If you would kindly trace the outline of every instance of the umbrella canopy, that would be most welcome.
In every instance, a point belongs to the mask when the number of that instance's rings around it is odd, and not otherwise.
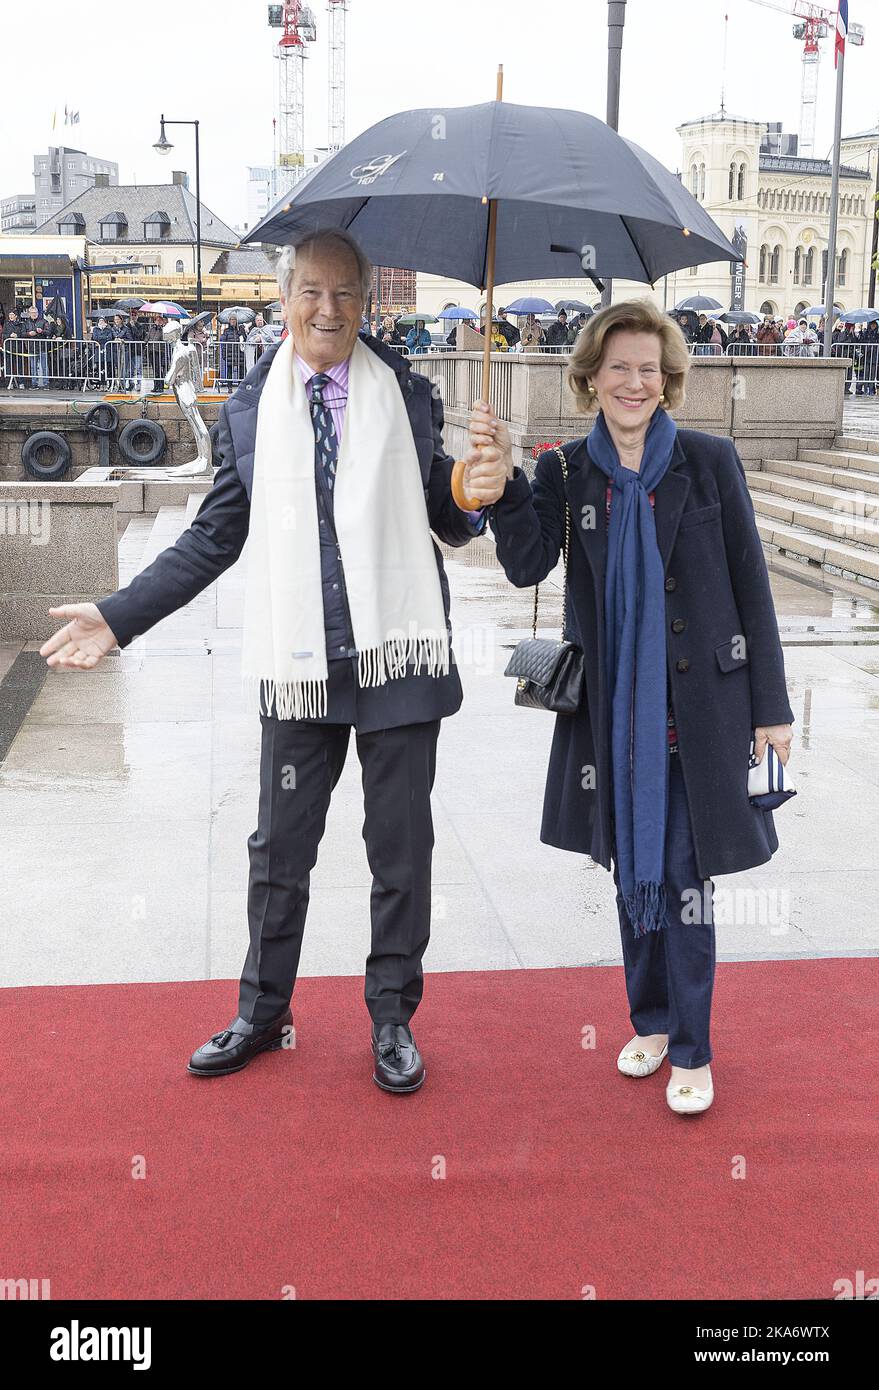
[[[437,318],[443,320],[477,320],[478,316],[475,311],[458,306],[454,306],[449,308],[441,310]]]
[[[230,321],[231,317],[235,317],[238,323],[249,322],[255,319],[255,311],[245,306],[233,307],[223,310],[218,316],[218,321],[226,325]]]
[[[266,312],[280,313],[282,309],[282,305],[280,300],[276,300],[265,307]]]
[[[117,307],[109,308],[98,308],[90,310],[86,316],[91,319],[96,320],[100,318],[104,318],[109,322],[117,314],[127,318],[128,316],[128,311]]]
[[[604,122],[583,112],[494,101],[471,106],[417,109],[392,115],[361,134],[308,174],[241,241],[286,244],[302,233],[329,226],[347,228],[373,263],[446,275],[480,287],[484,284],[491,205],[496,204],[495,284],[604,274],[651,284],[669,271],[704,262],[743,259],[677,177],[638,146],[620,136]],[[441,121],[444,140],[433,138]]]
[[[716,310],[723,310],[723,305],[713,298],[699,295],[694,295],[683,300],[674,306],[675,311],[691,309],[697,312],[705,313]]]
[[[555,308],[557,313],[563,309],[568,313],[586,313],[590,315],[593,313],[593,309],[588,305],[581,301],[570,299],[565,299],[557,302]]]
[[[113,306],[113,311],[124,311],[130,309],[140,309],[146,302],[142,297],[136,296],[130,296],[119,299]]]
[[[540,314],[545,313],[555,313],[556,311],[552,303],[542,297],[530,297],[526,296],[518,299],[505,306],[506,312],[517,316],[530,313]]]
[[[840,321],[846,323],[864,323],[872,321],[879,321],[879,310],[872,308],[850,310],[838,315]]]
[[[736,311],[732,310],[718,316],[722,321],[734,324],[747,324],[754,325],[758,324],[762,321],[759,315],[750,311]]]
[[[395,321],[399,324],[413,325],[417,322],[430,323],[439,322],[438,318],[432,314],[421,312],[413,312],[413,313],[401,316]]]
[[[189,318],[189,311],[170,301],[157,301],[152,303],[146,302],[140,306],[142,312],[146,314],[154,314],[169,318]]]

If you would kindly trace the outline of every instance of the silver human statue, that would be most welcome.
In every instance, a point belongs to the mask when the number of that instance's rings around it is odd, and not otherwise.
[[[203,477],[212,475],[212,447],[209,433],[197,406],[197,397],[203,386],[201,364],[197,348],[188,341],[178,322],[171,320],[162,329],[163,341],[173,345],[173,355],[164,382],[165,390],[172,388],[179,408],[191,427],[195,438],[197,454],[194,459],[164,471],[167,477]],[[198,320],[193,318],[187,326],[186,333]]]

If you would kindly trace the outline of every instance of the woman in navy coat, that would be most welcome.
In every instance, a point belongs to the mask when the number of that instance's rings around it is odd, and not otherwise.
[[[668,413],[682,402],[690,360],[679,326],[647,300],[610,305],[588,321],[571,354],[568,381],[581,409],[599,411],[590,435],[564,444],[567,484],[555,449],[540,454],[533,484],[513,465],[509,434],[487,405],[473,415],[467,490],[488,503],[499,559],[510,581],[519,588],[539,584],[556,567],[564,541],[566,501],[571,515],[566,636],[585,652],[585,690],[576,715],[556,715],[541,828],[543,842],[589,856],[614,873],[633,1038],[618,1057],[618,1069],[631,1077],[651,1075],[668,1055],[672,1073],[665,1098],[679,1114],[705,1110],[713,1101],[709,1028],[715,957],[711,875],[738,872],[767,861],[779,846],[771,814],[750,804],[747,785],[752,730],[760,757],[769,743],[786,763],[793,720],[767,569],[741,462],[730,439],[676,428]],[[658,884],[632,884],[630,871],[658,836]],[[501,494],[488,482],[499,453],[511,474]],[[643,748],[647,725],[666,743]],[[627,622],[648,624],[627,635]],[[643,794],[661,786],[664,796]]]

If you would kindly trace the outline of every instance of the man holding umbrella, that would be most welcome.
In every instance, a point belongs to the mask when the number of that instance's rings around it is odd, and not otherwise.
[[[100,601],[49,610],[67,623],[40,649],[51,664],[86,670],[184,605],[235,562],[250,535],[241,667],[263,724],[258,825],[249,839],[249,948],[241,978],[237,1015],[193,1053],[188,1070],[201,1078],[239,1072],[259,1053],[284,1047],[293,1026],[290,1008],[314,868],[331,796],[344,766],[352,727],[362,768],[367,856],[372,870],[372,944],[366,967],[365,997],[372,1022],[373,1081],[386,1092],[409,1093],[423,1085],[424,1066],[409,1025],[423,993],[422,958],[429,940],[433,833],[430,804],[440,720],[459,709],[463,693],[450,648],[448,581],[431,531],[444,543],[461,547],[484,528],[484,516],[459,510],[451,496],[452,461],[442,444],[443,409],[427,378],[413,373],[406,358],[358,331],[372,279],[371,264],[348,232],[321,230],[304,235],[280,256],[277,275],[290,336],[267,350],[219,414],[218,474],[190,528],[124,589]],[[490,503],[502,494],[507,474],[500,457],[472,474],[481,497]],[[327,1060],[327,1081],[335,1081],[333,1060]]]

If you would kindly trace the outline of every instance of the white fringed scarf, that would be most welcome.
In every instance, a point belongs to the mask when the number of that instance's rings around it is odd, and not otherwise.
[[[334,486],[334,515],[358,659],[358,684],[371,687],[405,675],[409,662],[435,676],[449,673],[449,646],[443,602],[421,475],[411,428],[395,372],[357,338],[349,364],[348,396]],[[259,400],[249,528],[241,672],[247,696],[257,701],[261,713],[284,719],[321,717],[327,710],[327,667],[315,478],[315,442],[308,397],[295,361],[292,335],[279,347],[267,374]]]

